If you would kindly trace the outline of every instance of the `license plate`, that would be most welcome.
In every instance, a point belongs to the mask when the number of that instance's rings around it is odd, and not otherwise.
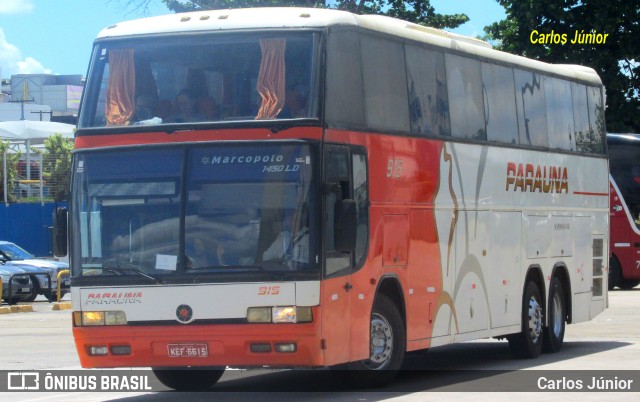
[[[23,288],[21,288],[21,292],[24,293],[30,293],[31,291],[31,289],[27,287]]]
[[[208,357],[208,349],[207,344],[203,343],[192,343],[188,344],[167,344],[168,354],[169,357]]]

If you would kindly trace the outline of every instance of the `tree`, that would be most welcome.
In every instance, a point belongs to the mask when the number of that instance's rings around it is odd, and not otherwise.
[[[436,13],[434,7],[430,5],[430,0],[338,0],[331,2],[320,0],[191,0],[161,0],[169,9],[175,12],[182,12],[202,10],[224,9],[233,8],[290,6],[324,8],[335,8],[352,12],[358,14],[380,14],[398,18],[419,24],[439,28],[456,28],[470,19],[464,14],[445,15]],[[127,7],[144,12],[148,9],[151,0],[120,0],[125,2]]]
[[[640,28],[640,8],[635,1],[613,2],[603,0],[497,0],[506,10],[507,18],[485,28],[486,39],[496,41],[498,49],[552,63],[580,64],[594,68],[601,78],[606,88],[607,99],[606,120],[608,132],[640,132]],[[605,43],[571,43],[577,32],[578,36],[583,33],[608,34]],[[540,43],[540,35],[552,34],[541,38],[544,43]]]
[[[17,165],[20,155],[19,153],[9,153],[7,152],[10,147],[10,141],[0,141],[0,202],[4,202],[4,195],[6,189],[7,196],[7,200],[13,200],[12,192],[14,185],[14,180],[17,176]],[[7,170],[6,174],[7,178],[7,187],[5,190],[4,181],[5,173],[4,168],[5,164],[3,160],[6,152],[6,164]]]
[[[71,161],[71,153],[73,149],[73,141],[64,137],[58,133],[45,139],[45,151],[43,157],[43,178],[48,184],[51,193],[56,201],[62,201],[68,199],[70,183]]]

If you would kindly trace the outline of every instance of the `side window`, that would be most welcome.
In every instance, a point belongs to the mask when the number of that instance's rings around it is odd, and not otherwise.
[[[586,86],[578,83],[571,83],[571,91],[573,107],[574,132],[574,136],[576,143],[576,149],[580,152],[591,152],[591,142],[589,124],[589,116]]]
[[[368,127],[374,130],[388,130],[406,132],[410,130],[407,90],[407,84],[404,51],[402,43],[363,35],[361,39],[366,122]]]
[[[552,149],[575,150],[576,146],[576,141],[574,135],[573,106],[571,96],[571,87],[570,82],[551,77],[544,77],[544,88],[546,96],[547,114],[549,145]]]
[[[487,129],[487,140],[511,144],[518,144],[518,128],[516,107],[515,100],[514,75],[512,68],[486,63],[482,63],[482,79],[485,104],[484,104]]]
[[[515,80],[516,102],[518,113],[520,144],[546,147],[549,145],[547,131],[546,106],[542,76],[531,72],[520,70],[515,70]]]
[[[359,33],[337,29],[329,32],[327,44],[327,68],[326,118],[329,125],[343,127],[365,127],[362,74]]]
[[[597,87],[587,87],[588,106],[589,110],[590,132],[591,152],[598,153],[604,153],[605,129],[604,107],[601,89]]]
[[[448,97],[443,53],[424,49],[416,46],[406,45],[405,49],[409,103],[409,110],[412,133],[427,135],[450,135]]]
[[[337,204],[340,200],[350,198],[349,148],[345,146],[325,144],[324,163],[324,171],[325,215],[324,219],[325,223],[326,276],[330,276],[351,268],[351,253],[344,253],[336,250],[335,245],[335,222],[336,218],[335,213]]]
[[[450,54],[445,54],[445,60],[447,75],[447,85],[451,119],[451,132],[453,137],[481,140],[486,140],[486,132],[482,88],[481,84],[482,80],[481,70],[479,61]]]
[[[366,159],[364,153],[355,153],[352,155],[353,197],[356,203],[357,217],[357,230],[355,256],[355,265],[356,267],[362,263],[366,256],[369,234],[369,217],[368,178]]]

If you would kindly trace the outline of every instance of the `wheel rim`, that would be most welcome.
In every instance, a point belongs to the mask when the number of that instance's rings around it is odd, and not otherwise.
[[[371,326],[371,333],[370,358],[366,364],[368,368],[376,370],[384,368],[390,361],[393,351],[393,331],[391,325],[384,316],[375,313],[372,315]]]
[[[542,333],[543,320],[542,319],[542,308],[538,300],[535,296],[532,296],[529,302],[529,308],[528,312],[529,322],[529,335],[532,342],[536,343]]]
[[[556,293],[552,300],[552,304],[553,332],[556,338],[560,336],[562,331],[563,317],[562,306],[562,302],[560,298],[560,295]]]

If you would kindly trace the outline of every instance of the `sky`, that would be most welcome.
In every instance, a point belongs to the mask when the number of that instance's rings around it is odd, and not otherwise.
[[[86,74],[93,41],[99,31],[108,26],[121,21],[171,13],[160,0],[151,0],[151,5],[146,14],[127,6],[128,0],[0,0],[0,78],[9,78],[13,74]],[[432,0],[431,4],[435,7],[436,12],[444,14],[465,13],[471,20],[453,32],[474,36],[483,34],[483,27],[505,17],[504,9],[498,5],[496,0]]]

